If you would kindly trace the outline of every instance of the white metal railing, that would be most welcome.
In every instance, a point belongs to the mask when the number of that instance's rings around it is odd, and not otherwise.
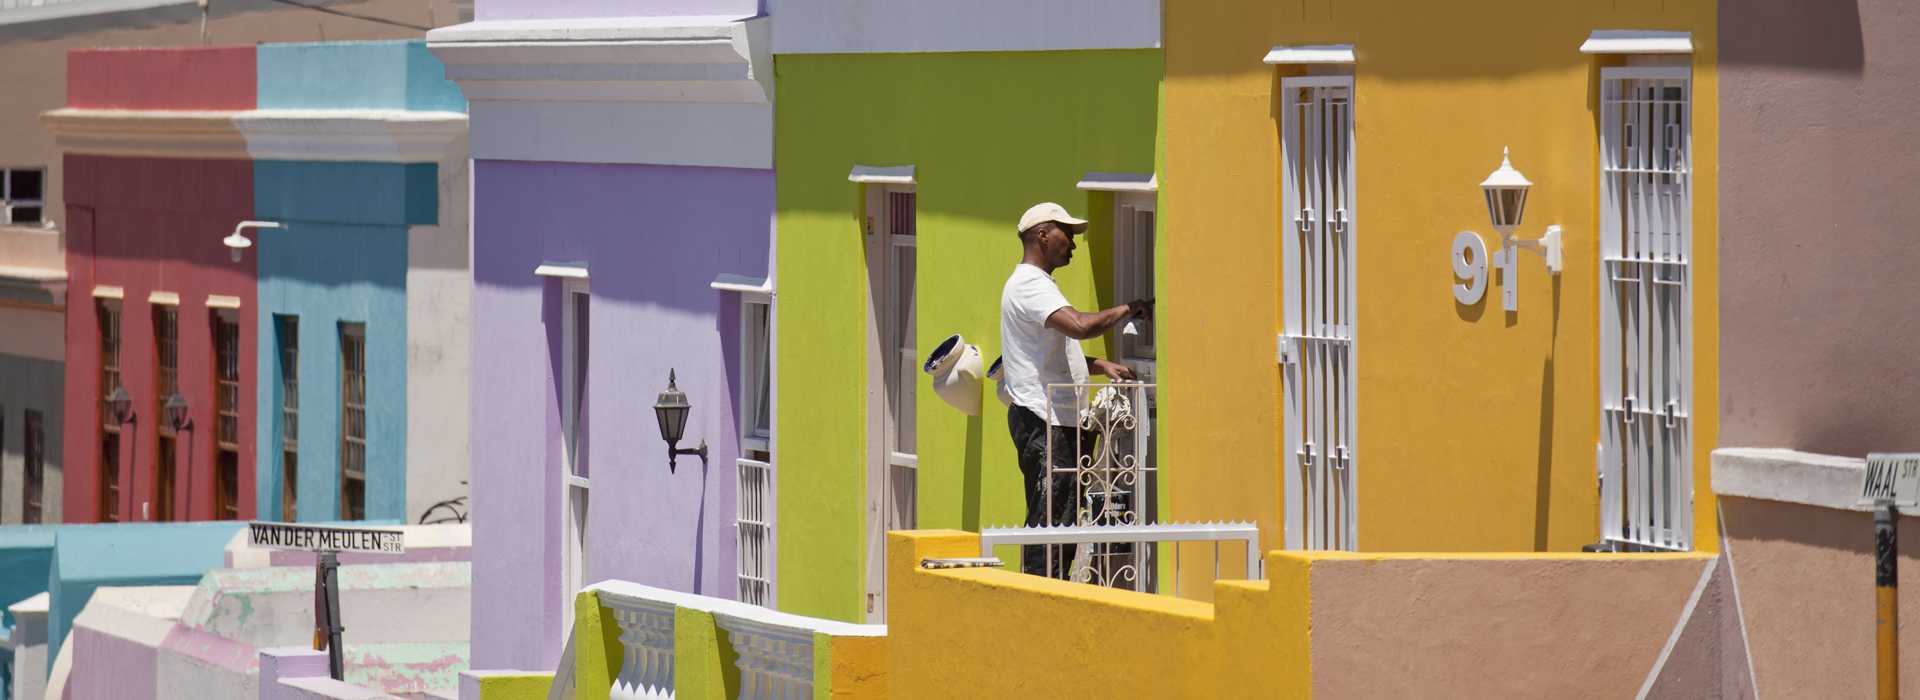
[[[1143,525],[1157,521],[1157,461],[1152,438],[1155,418],[1155,384],[1124,382],[1107,384],[1075,383],[1047,385],[1049,401],[1070,400],[1079,407],[1075,426],[1060,426],[1050,410],[1046,447],[1048,476],[1042,483],[1047,516],[1039,523],[1029,525],[1055,531],[1068,526],[1110,527]],[[1069,580],[1150,591],[1156,587],[1153,549],[1125,540],[1101,540],[1075,548],[1071,561],[1056,563],[1055,558],[1067,556],[1062,547],[1044,546],[1045,569],[1052,572],[1063,563]],[[1062,427],[1070,428],[1070,439],[1059,438]]]
[[[1214,546],[1214,576],[1219,578],[1222,556],[1219,547],[1222,542],[1242,542],[1247,576],[1251,579],[1263,578],[1259,526],[1250,522],[1225,522],[1221,523],[1170,523],[1127,525],[1088,525],[1048,527],[984,528],[980,534],[982,557],[991,556],[994,547],[1002,545],[1101,545],[1124,544],[1133,545],[1132,551],[1147,553],[1155,550],[1147,544],[1193,542],[1212,542]],[[1104,580],[1092,578],[1102,573],[1088,567],[1077,567],[1072,580],[1111,586],[1121,583],[1131,583],[1130,588],[1145,592],[1153,590],[1147,584],[1151,579],[1142,572],[1123,571]],[[1180,569],[1179,547],[1175,545],[1173,567],[1176,572]],[[1144,555],[1137,565],[1152,566],[1153,559]],[[1174,576],[1174,594],[1178,594],[1178,576]]]
[[[747,603],[656,588],[623,581],[606,581],[590,587],[615,614],[624,653],[622,666],[612,685],[610,697],[620,699],[672,698],[675,694],[673,667],[676,651],[674,639],[676,609],[684,608],[712,614],[716,625],[727,632],[740,672],[740,698],[751,700],[793,700],[813,697],[815,634],[843,637],[885,636],[886,625],[860,625],[783,613]]]
[[[765,606],[771,604],[771,549],[772,543],[769,507],[772,496],[771,481],[771,464],[745,458],[737,460],[738,486],[736,493],[737,571],[738,601]]]
[[[1601,83],[1600,369],[1601,437],[1597,455],[1601,482],[1601,536],[1607,546],[1631,549],[1689,550],[1692,543],[1692,409],[1690,78],[1686,67],[1604,68]]]

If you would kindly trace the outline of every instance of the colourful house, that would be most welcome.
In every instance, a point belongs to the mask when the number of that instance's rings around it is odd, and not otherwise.
[[[464,210],[460,140],[466,132],[460,97],[419,41],[355,44],[76,51],[71,55],[69,105],[43,118],[66,152],[69,292],[68,332],[66,454],[83,455],[87,469],[70,469],[64,516],[74,522],[298,517],[310,520],[371,517],[398,519],[459,492],[465,441],[463,412],[414,423],[406,395],[464,375],[465,333],[432,316],[464,309],[464,229],[459,218],[438,227],[440,210]],[[416,450],[407,433],[430,428],[442,450]],[[300,464],[297,489],[282,489]],[[285,507],[295,494],[306,507]]]
[[[808,438],[786,443],[777,465],[774,588],[780,610],[850,621],[882,621],[885,610],[884,531],[895,529],[1019,525],[1024,518],[1023,487],[1001,407],[982,386],[980,414],[968,416],[937,398],[920,367],[933,350],[954,333],[979,348],[986,363],[999,354],[999,291],[1021,256],[1016,223],[1027,206],[1051,199],[1094,222],[1076,262],[1056,274],[1067,297],[1082,309],[1154,296],[1154,189],[1162,66],[1158,2],[1066,2],[1037,6],[1012,0],[963,4],[920,2],[841,4],[775,2],[776,126],[781,324],[776,334],[777,424],[784,433]],[[1131,347],[1138,368],[1152,376],[1151,343]],[[1090,356],[1128,350],[1096,340],[1085,347]],[[1126,276],[1136,287],[1123,299],[1116,290]]]
[[[1225,516],[1259,521],[1268,541],[1288,547],[1400,551],[1571,551],[1595,543],[1605,548],[1714,550],[1714,509],[1706,465],[1718,428],[1719,103],[1714,2],[1579,4],[1508,2],[1438,5],[1418,2],[1264,3],[1219,0],[1170,4],[1166,16],[1166,179],[1174,227],[1215,242],[1166,249],[1162,377],[1179,384],[1162,405],[1169,511],[1175,517]],[[1505,157],[1531,185],[1522,219],[1503,236],[1492,219],[1521,211],[1515,194],[1484,197],[1482,183],[1518,182],[1494,171]],[[1543,241],[1551,225],[1560,250]]]
[[[763,493],[775,447],[767,349],[772,325],[770,269],[774,188],[768,23],[752,0],[645,3],[615,11],[608,3],[491,0],[477,4],[475,22],[431,31],[427,42],[472,102],[474,175],[472,462],[474,521],[473,668],[551,669],[562,650],[577,590],[593,581],[620,579],[691,593],[765,601],[765,591],[739,569],[740,551],[769,545],[766,535],[736,530],[736,499]],[[678,448],[707,447],[704,455],[671,455],[652,405],[671,385],[690,406]]]

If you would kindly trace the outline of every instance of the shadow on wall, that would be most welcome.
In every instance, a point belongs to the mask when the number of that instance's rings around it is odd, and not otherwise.
[[[1740,0],[1736,3],[1723,3],[1719,18],[1720,65],[1728,66],[1773,66],[1858,74],[1864,66],[1864,51],[1858,0]]]

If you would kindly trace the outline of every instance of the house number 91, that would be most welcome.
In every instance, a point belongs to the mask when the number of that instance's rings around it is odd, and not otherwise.
[[[1488,258],[1484,242],[1479,235],[1471,231],[1460,231],[1452,242],[1451,259],[1454,275],[1458,280],[1452,287],[1454,297],[1459,304],[1471,306],[1480,302],[1486,293],[1488,282]]]

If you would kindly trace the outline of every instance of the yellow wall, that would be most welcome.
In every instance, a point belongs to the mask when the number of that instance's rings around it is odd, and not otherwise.
[[[1708,452],[1717,434],[1717,121],[1714,4],[1711,0],[1613,0],[1602,2],[1507,0],[1443,3],[1424,0],[1183,0],[1165,7],[1166,233],[1161,374],[1163,433],[1170,516],[1177,519],[1254,518],[1262,524],[1265,544],[1281,546],[1283,412],[1274,338],[1284,324],[1280,308],[1278,78],[1296,69],[1265,66],[1261,58],[1276,44],[1355,43],[1356,160],[1359,544],[1362,550],[1567,551],[1597,540],[1598,125],[1595,107],[1601,62],[1577,49],[1594,29],[1682,29],[1693,38],[1693,267],[1695,541],[1700,550],[1715,549]],[[1554,280],[1536,255],[1519,260],[1519,311],[1502,312],[1497,282],[1475,308],[1455,305],[1449,245],[1458,230],[1476,230],[1497,249],[1477,184],[1499,163],[1503,145],[1534,184],[1520,237],[1537,237],[1548,223],[1565,227],[1565,271]]]

